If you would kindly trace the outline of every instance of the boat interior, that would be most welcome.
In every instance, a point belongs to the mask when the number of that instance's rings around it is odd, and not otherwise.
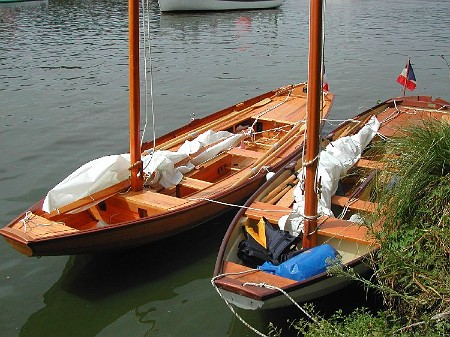
[[[376,200],[377,186],[382,178],[381,172],[386,155],[383,151],[383,147],[369,145],[357,163],[339,180],[338,191],[331,198],[332,211],[335,217],[322,216],[318,221],[317,238],[318,244],[329,243],[340,253],[343,263],[348,263],[373,250],[376,246],[370,235],[372,229],[365,226],[363,222],[365,218],[369,218],[377,208]],[[278,222],[281,216],[291,214],[294,201],[293,190],[298,182],[298,174],[301,170],[301,161],[297,161],[295,166],[285,168],[284,172],[271,183],[271,187],[264,190],[249,206],[239,224],[234,227],[234,231],[230,235],[229,244],[224,253],[224,272],[228,274],[248,270],[251,266],[244,266],[237,254],[239,242],[244,239],[243,226],[247,224],[256,225],[262,217],[266,218],[274,228],[278,228]],[[235,276],[227,275],[243,282],[258,279],[257,274],[265,272],[257,271],[253,273]],[[343,134],[341,132],[331,136],[323,141],[322,147]],[[282,286],[285,282],[272,274],[271,278],[274,285]],[[376,136],[372,143],[373,145],[382,140],[380,136]],[[361,220],[359,224],[355,219]]]

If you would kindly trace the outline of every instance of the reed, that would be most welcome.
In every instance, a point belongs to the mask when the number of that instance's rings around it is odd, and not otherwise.
[[[386,163],[388,168],[387,175],[384,179],[387,183],[381,191],[379,201],[380,215],[386,219],[382,230],[376,234],[381,246],[381,253],[376,261],[377,279],[384,285],[405,296],[395,296],[388,292],[384,294],[386,303],[402,317],[407,317],[409,321],[421,320],[424,315],[433,314],[448,310],[450,302],[450,130],[450,124],[433,121],[428,121],[404,130],[405,137],[389,139],[385,145],[390,158]]]

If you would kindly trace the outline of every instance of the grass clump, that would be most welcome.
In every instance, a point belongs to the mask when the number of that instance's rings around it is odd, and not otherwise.
[[[423,320],[450,309],[450,124],[433,121],[427,121],[407,129],[404,137],[389,139],[385,145],[389,160],[387,164],[384,180],[389,182],[382,190],[379,202],[380,214],[384,220],[383,229],[375,234],[382,248],[375,264],[377,278],[380,283],[395,291],[383,293],[389,309],[395,311],[399,317],[404,317],[407,324],[419,320]]]
[[[404,329],[401,325],[400,321],[386,312],[381,312],[374,314],[363,308],[354,310],[351,314],[345,315],[339,311],[327,319],[321,318],[315,323],[302,319],[295,324],[295,328],[299,336],[308,337],[375,337],[422,337],[424,336],[431,337],[445,336],[445,326],[436,326],[430,327],[427,323],[419,329],[414,330],[410,329]]]

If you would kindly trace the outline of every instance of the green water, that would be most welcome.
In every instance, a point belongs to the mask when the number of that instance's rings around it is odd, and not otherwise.
[[[91,0],[50,0],[16,5],[0,5],[0,224],[5,224],[31,204],[44,196],[46,192],[82,164],[100,156],[124,152],[128,149],[127,4],[122,0],[95,1]],[[134,250],[96,256],[26,258],[13,250],[0,240],[0,337],[183,336],[256,336],[233,316],[209,283],[221,238],[231,219],[229,215],[217,221],[209,223],[187,235]],[[161,134],[188,122],[192,113],[199,117],[286,84],[306,81],[308,1],[287,0],[277,10],[161,15],[156,1],[150,3],[153,72],[157,134]],[[342,120],[382,100],[401,94],[401,87],[394,81],[410,56],[418,83],[415,94],[426,94],[450,99],[450,76],[445,60],[450,61],[450,1],[329,0],[326,7],[326,27],[325,58],[328,80],[336,98],[331,116],[325,127],[330,129]],[[300,311],[291,309],[259,314],[242,313],[250,323],[264,331],[270,320],[285,326],[286,319],[297,317]],[[334,296],[321,304],[323,309],[362,304],[361,292],[352,289]],[[145,138],[152,138],[149,130]]]

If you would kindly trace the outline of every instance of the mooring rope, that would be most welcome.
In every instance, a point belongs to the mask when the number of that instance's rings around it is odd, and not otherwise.
[[[212,285],[219,295],[224,301],[227,306],[237,319],[248,328],[260,336],[265,337],[269,337],[252,326],[239,315],[235,309],[223,296],[219,289],[215,284],[215,280],[222,277],[229,275],[237,275],[252,272],[257,271],[257,269],[250,269],[245,271],[236,273],[231,273],[218,275],[214,277],[210,280]]]
[[[236,310],[230,302],[226,299],[224,297],[216,285],[214,281],[220,278],[233,275],[241,275],[254,272],[259,271],[258,269],[249,269],[241,272],[227,273],[221,274],[216,276],[211,279],[211,283],[214,288],[222,299],[223,299],[227,306],[230,310],[235,316],[238,320],[251,330],[260,336],[265,337],[269,337],[252,326],[239,315]],[[266,283],[257,283],[247,282],[242,284],[243,286],[247,286],[262,287],[273,290],[276,290],[283,294],[286,298],[306,315],[312,321],[320,326],[320,323],[305,309],[290,296],[287,292],[280,288]]]

